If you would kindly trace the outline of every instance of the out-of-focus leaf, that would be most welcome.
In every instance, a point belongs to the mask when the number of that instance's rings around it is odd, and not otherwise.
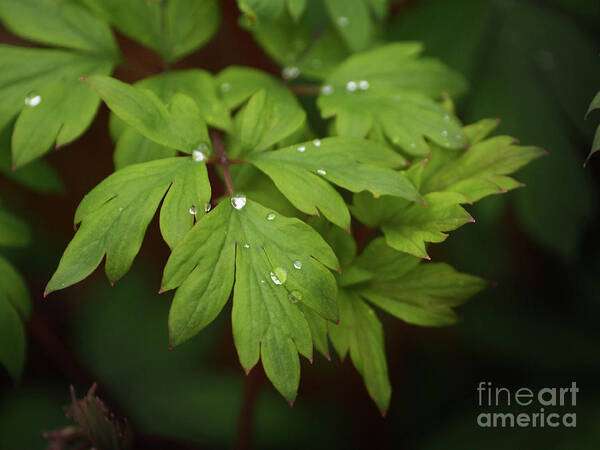
[[[16,379],[20,378],[25,362],[25,330],[21,319],[15,308],[4,295],[0,295],[0,362],[6,369],[12,378]]]
[[[81,225],[63,255],[56,271],[46,288],[46,294],[69,286],[87,277],[100,263],[106,254],[105,272],[112,283],[121,278],[129,269],[141,245],[147,227],[164,197],[160,215],[160,228],[164,239],[172,248],[193,225],[195,218],[205,213],[205,205],[210,201],[211,191],[205,164],[187,156],[165,159],[129,166],[112,174],[86,195],[76,211],[74,222]]]
[[[216,32],[220,24],[220,15],[219,2],[215,0],[177,0],[155,1],[150,2],[134,0],[80,0],[91,9],[103,16],[124,34],[156,51],[166,62],[171,63],[196,50],[208,41]]]

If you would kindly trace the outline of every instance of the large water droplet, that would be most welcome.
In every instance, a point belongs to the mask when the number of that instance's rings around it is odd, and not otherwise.
[[[349,20],[348,18],[344,16],[339,16],[337,20],[338,24],[343,27],[347,26],[349,24]]]
[[[359,87],[361,90],[365,90],[369,89],[370,85],[370,83],[366,80],[361,80],[359,83]]]
[[[346,90],[348,90],[350,92],[354,92],[357,88],[357,83],[354,81],[348,81],[346,85]]]
[[[260,280],[261,283],[265,283],[265,280],[263,279]]]
[[[274,284],[279,285],[281,285],[285,283],[287,279],[287,271],[281,267],[277,267],[272,271],[270,273],[270,277]]]
[[[302,300],[302,294],[300,291],[294,290],[289,293],[289,298],[292,303],[296,303],[301,300]]]
[[[246,196],[242,194],[237,194],[231,198],[231,203],[233,207],[237,210],[240,210],[245,207],[246,203]]]
[[[29,106],[34,107],[40,104],[42,100],[42,97],[38,94],[34,92],[31,92],[25,99],[25,104]]]
[[[321,87],[321,93],[324,95],[330,95],[332,94],[334,90],[332,85],[325,85]]]
[[[189,209],[189,213],[193,215],[196,215],[197,211],[196,212],[196,207],[192,205]]]
[[[315,139],[313,142],[313,145],[317,147],[319,147],[321,145],[321,141],[319,139]]]
[[[229,83],[222,83],[220,87],[220,88],[222,92],[226,92],[230,90],[231,88],[231,84]]]
[[[199,150],[194,150],[192,153],[192,157],[195,162],[201,162],[205,160],[206,160],[207,156],[203,151]]]
[[[277,216],[273,213],[269,213],[266,217],[267,220],[269,221],[273,221],[276,217]]]
[[[323,176],[327,174],[326,170],[322,169],[318,169],[317,172],[318,174],[323,175]]]
[[[300,260],[296,260],[293,265],[295,269],[299,269],[298,270],[302,268],[302,262]]]
[[[206,203],[204,209],[207,214],[211,209],[212,207],[211,203]]]
[[[250,248],[250,245],[247,243],[245,243],[244,246],[244,248],[248,248],[246,249]]]
[[[297,151],[301,152],[305,152],[306,148],[305,146],[299,146],[297,149]]]
[[[300,71],[298,67],[294,66],[289,66],[291,67],[287,67],[283,68],[282,73],[282,77],[286,80],[297,78],[300,74]]]

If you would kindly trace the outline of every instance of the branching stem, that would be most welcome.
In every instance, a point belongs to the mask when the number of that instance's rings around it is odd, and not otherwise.
[[[233,195],[235,191],[233,183],[229,169],[230,162],[227,157],[223,140],[220,132],[214,129],[210,129],[210,134],[215,152],[218,159],[218,163],[221,165],[225,182],[226,187],[229,195]]]

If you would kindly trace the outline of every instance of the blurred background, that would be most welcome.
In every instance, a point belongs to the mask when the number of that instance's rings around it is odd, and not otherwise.
[[[411,0],[395,3],[383,37],[388,40],[420,40],[426,43],[426,55],[438,57],[470,79],[470,91],[456,102],[458,115],[467,123],[489,116],[502,119],[499,131],[547,149],[550,154],[516,175],[528,188],[484,200],[470,211],[478,222],[452,233],[445,244],[432,247],[433,260],[450,262],[460,270],[498,282],[496,287],[483,292],[460,309],[464,321],[449,329],[418,328],[383,315],[393,397],[387,418],[382,420],[351,363],[317,357],[312,366],[303,360],[300,393],[291,409],[266,380],[258,366],[247,380],[236,358],[228,310],[197,337],[173,351],[167,350],[167,317],[171,296],[157,296],[162,267],[169,253],[153,221],[133,270],[112,288],[100,270],[80,284],[42,300],[43,289],[73,232],[72,216],[83,195],[114,170],[106,107],[81,139],[16,173],[10,171],[8,129],[0,135],[0,186],[4,203],[31,224],[34,240],[28,248],[4,251],[27,278],[34,311],[28,326],[28,361],[21,382],[14,384],[0,367],[0,449],[43,449],[46,445],[40,431],[70,425],[61,407],[68,402],[70,383],[82,394],[97,380],[99,394],[121,416],[128,417],[148,438],[147,448],[230,448],[248,437],[241,431],[243,397],[254,404],[252,441],[255,448],[403,448],[427,450],[465,448],[588,449],[600,446],[600,327],[600,247],[598,206],[600,157],[593,158],[586,169],[582,168],[599,116],[583,121],[587,107],[600,86],[600,3],[596,0]],[[476,385],[482,380],[510,388],[568,387],[575,380],[579,387],[576,428],[479,429]],[[237,24],[239,13],[233,0],[222,3],[222,27],[213,40],[199,51],[177,63],[175,68],[200,67],[215,72],[231,64],[251,65],[278,75],[280,70]],[[132,82],[162,70],[158,56],[120,35],[118,39],[129,63],[117,70],[116,77]],[[33,45],[19,40],[0,28],[0,43]]]

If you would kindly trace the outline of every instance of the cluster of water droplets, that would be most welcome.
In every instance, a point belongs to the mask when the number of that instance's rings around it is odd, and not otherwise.
[[[34,107],[39,105],[42,101],[42,97],[38,94],[35,92],[31,92],[31,93],[27,95],[25,99],[25,103],[27,106]]]
[[[346,90],[349,92],[354,92],[357,90],[362,90],[364,91],[369,89],[370,87],[370,83],[366,80],[361,80],[357,81],[351,80],[346,83]]]

